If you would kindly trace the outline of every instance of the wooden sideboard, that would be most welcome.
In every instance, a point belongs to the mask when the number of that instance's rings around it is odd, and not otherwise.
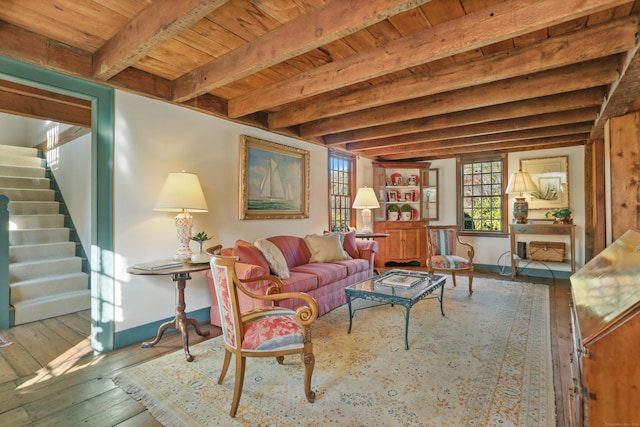
[[[570,407],[571,425],[577,427],[624,426],[640,425],[640,364],[638,360],[638,344],[640,340],[640,230],[629,230],[619,239],[586,264],[582,269],[571,277],[572,303],[571,307],[573,347],[571,358],[571,369],[574,385],[568,392]]]
[[[570,258],[571,272],[575,273],[576,269],[575,250],[575,224],[557,224],[549,222],[530,222],[523,224],[514,223],[510,224],[511,278],[515,278],[519,258],[516,257],[516,247],[517,235],[522,234],[552,236],[569,235],[569,248]]]

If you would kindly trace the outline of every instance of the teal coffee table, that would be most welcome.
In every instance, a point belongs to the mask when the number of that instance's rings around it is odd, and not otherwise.
[[[350,320],[348,333],[351,332],[353,318],[357,310],[376,307],[383,305],[399,305],[406,308],[405,323],[405,349],[409,350],[408,341],[409,315],[412,306],[423,299],[439,299],[442,317],[444,316],[443,305],[443,295],[446,278],[442,275],[434,275],[418,271],[400,270],[391,270],[381,275],[378,275],[345,288]],[[356,298],[381,302],[378,304],[352,310],[351,300]],[[440,295],[429,296],[440,288]]]

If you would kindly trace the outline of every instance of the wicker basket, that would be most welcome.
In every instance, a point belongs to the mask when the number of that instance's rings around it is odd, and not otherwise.
[[[549,242],[531,241],[529,244],[529,249],[532,260],[537,261],[562,262],[564,261],[565,253],[565,243],[559,242]]]

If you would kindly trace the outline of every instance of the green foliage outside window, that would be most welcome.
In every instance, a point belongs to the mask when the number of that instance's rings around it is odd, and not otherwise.
[[[488,232],[502,232],[503,183],[502,160],[491,160],[487,161],[471,161],[462,163],[462,190],[463,230],[470,230]]]

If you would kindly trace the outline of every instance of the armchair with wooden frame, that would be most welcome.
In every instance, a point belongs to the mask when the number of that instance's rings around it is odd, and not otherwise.
[[[307,400],[312,403],[315,399],[315,394],[311,389],[311,380],[315,362],[311,337],[311,325],[318,316],[318,307],[314,298],[302,292],[283,292],[282,284],[277,276],[267,275],[240,281],[235,272],[235,257],[213,255],[210,262],[220,314],[222,331],[225,347],[224,359],[218,384],[222,384],[231,360],[231,356],[235,357],[235,382],[233,399],[231,405],[230,416],[235,417],[242,392],[246,357],[275,357],[279,365],[283,363],[285,355],[300,354],[304,369],[304,389]],[[273,305],[241,313],[238,300],[238,290],[250,297],[270,301]],[[261,281],[271,282],[264,295],[255,294],[245,288],[242,283]],[[297,298],[305,301],[307,305],[294,310],[279,307],[279,301],[291,298]]]
[[[469,284],[469,294],[473,293],[472,283],[474,270],[473,265],[474,249],[472,245],[461,241],[458,234],[458,226],[454,225],[438,226],[426,225],[427,245],[427,256],[426,263],[428,272],[440,272],[451,273],[454,287],[456,286],[456,273],[467,273]],[[465,246],[467,250],[466,258],[457,255],[457,245]]]

